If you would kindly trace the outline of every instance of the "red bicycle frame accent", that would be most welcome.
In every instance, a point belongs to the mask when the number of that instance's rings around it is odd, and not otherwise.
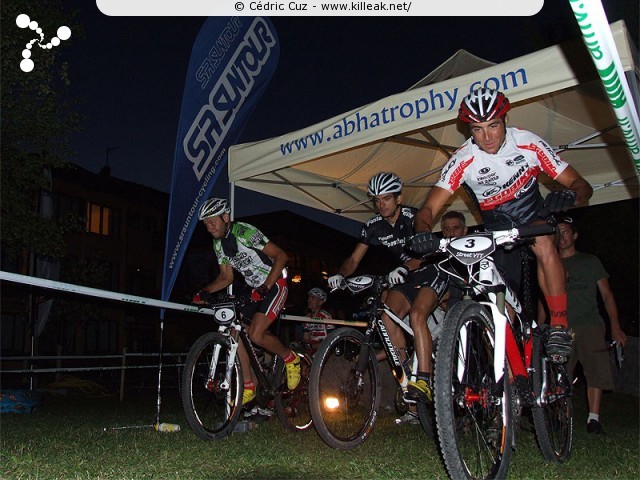
[[[523,355],[521,352],[517,341],[514,336],[513,331],[509,322],[507,322],[506,331],[506,355],[514,377],[520,375],[525,377],[529,376],[528,371],[531,365],[531,360],[533,344],[533,337],[531,336],[523,343]]]

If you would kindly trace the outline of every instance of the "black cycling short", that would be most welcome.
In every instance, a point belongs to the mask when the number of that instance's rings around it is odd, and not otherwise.
[[[448,283],[448,275],[438,269],[432,264],[428,264],[414,271],[410,272],[405,283],[399,284],[391,288],[391,290],[397,290],[404,294],[411,304],[414,302],[420,288],[431,288],[440,300],[445,293]]]

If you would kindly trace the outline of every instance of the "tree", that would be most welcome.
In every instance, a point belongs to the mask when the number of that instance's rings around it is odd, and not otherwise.
[[[49,188],[48,169],[66,166],[70,135],[78,126],[79,118],[73,109],[68,93],[70,82],[68,65],[60,61],[59,48],[42,49],[34,39],[40,40],[40,31],[29,28],[20,28],[16,21],[19,15],[27,15],[31,21],[36,21],[44,37],[42,44],[49,42],[57,33],[60,26],[69,26],[74,33],[81,30],[74,26],[72,13],[62,13],[61,2],[56,0],[45,0],[38,2],[15,0],[1,2],[1,101],[2,105],[0,151],[1,156],[0,171],[0,225],[2,250],[11,258],[28,255],[29,249],[38,255],[61,257],[64,253],[64,226],[57,218],[45,219],[38,215],[38,202],[40,190]],[[21,61],[29,55],[35,66],[31,72],[25,72],[20,67]],[[65,42],[73,42],[73,37]]]

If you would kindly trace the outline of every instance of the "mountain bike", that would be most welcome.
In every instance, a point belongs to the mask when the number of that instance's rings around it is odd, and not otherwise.
[[[408,316],[403,319],[394,314],[383,302],[383,293],[389,286],[385,276],[361,275],[347,278],[344,285],[353,295],[370,289],[370,295],[366,301],[367,308],[366,313],[368,324],[364,333],[351,327],[337,328],[326,337],[314,355],[310,376],[309,399],[312,419],[317,432],[324,442],[333,448],[344,450],[350,450],[362,444],[371,433],[379,414],[382,387],[375,347],[377,340],[381,343],[398,386],[395,398],[396,407],[407,412],[409,403],[416,405],[422,427],[429,436],[434,437],[432,408],[424,401],[417,401],[407,395],[407,385],[411,375],[416,375],[418,370],[417,359],[413,352],[413,331],[409,324]],[[393,344],[382,319],[383,312],[406,333],[408,340],[406,360],[402,359],[401,352]]]
[[[311,360],[308,355],[300,353],[301,377],[300,383],[293,392],[287,389],[284,361],[278,356],[266,353],[252,343],[246,331],[246,320],[243,310],[252,302],[247,296],[233,296],[225,293],[218,295],[208,307],[214,311],[212,317],[218,327],[217,331],[205,333],[192,346],[186,359],[182,380],[182,403],[187,422],[196,435],[205,440],[222,439],[234,431],[242,410],[243,384],[243,372],[237,352],[240,341],[244,344],[257,380],[255,404],[265,409],[272,399],[278,417],[288,431],[306,430],[312,425],[308,397],[309,375]]]
[[[442,252],[447,257],[436,265],[462,286],[465,296],[449,310],[445,318],[435,362],[435,405],[436,423],[446,468],[451,479],[502,478],[507,476],[512,448],[515,444],[515,422],[525,406],[531,409],[535,430],[540,450],[547,461],[565,462],[571,455],[573,436],[573,408],[571,384],[565,365],[552,362],[545,350],[548,328],[527,318],[516,295],[505,283],[504,278],[494,262],[492,254],[499,247],[510,248],[533,237],[553,233],[555,228],[546,224],[486,233],[475,233],[453,239],[438,239],[430,233],[416,234],[409,243],[412,251],[424,254]],[[506,304],[514,314],[511,319]],[[457,270],[467,271],[461,276]]]

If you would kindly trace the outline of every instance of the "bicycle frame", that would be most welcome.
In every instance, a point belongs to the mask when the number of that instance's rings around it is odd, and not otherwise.
[[[373,342],[377,334],[380,338],[394,377],[405,393],[409,379],[399,352],[393,344],[386,326],[382,318],[383,313],[387,315],[390,319],[413,339],[413,331],[408,322],[396,315],[382,300],[382,293],[385,289],[385,285],[383,281],[384,277],[361,276],[356,278],[356,282],[360,283],[359,279],[368,278],[373,278],[373,286],[374,288],[373,299],[368,315],[368,325],[365,332],[366,343],[367,349],[372,348]],[[367,360],[368,350],[363,354],[357,366],[359,370],[364,369]],[[417,359],[414,355],[411,368],[411,372],[417,372]]]
[[[506,367],[505,358],[514,377],[520,376],[529,377],[531,372],[533,333],[537,325],[533,319],[526,321],[522,318],[524,313],[518,297],[506,283],[504,278],[498,269],[492,256],[485,252],[471,253],[474,246],[470,243],[461,248],[470,247],[470,251],[458,255],[457,259],[467,267],[468,283],[466,297],[471,298],[471,292],[487,295],[488,300],[478,300],[478,303],[490,309],[494,324],[494,373],[497,384],[501,385],[503,381]],[[444,265],[452,259],[457,257],[447,248],[455,239],[445,240],[438,247],[439,251],[447,252],[450,257],[438,263],[438,268],[449,274],[467,282],[464,278],[449,270]],[[507,230],[494,237],[495,245],[514,242],[518,237],[519,233],[517,229]],[[513,328],[513,322],[518,322],[526,327],[527,336],[520,342],[516,339]],[[536,399],[537,406],[545,403],[545,389],[543,388]],[[507,310],[507,304],[512,308],[514,318],[510,320]],[[478,261],[463,259],[470,258],[482,258]],[[459,372],[458,376],[462,378],[463,372]]]
[[[437,267],[463,282],[463,300],[449,309],[444,327],[445,334],[438,349],[436,368],[435,410],[445,465],[451,478],[502,478],[507,476],[512,449],[516,445],[517,427],[514,422],[521,413],[521,406],[530,406],[539,447],[546,460],[564,462],[571,455],[573,415],[570,386],[564,367],[547,360],[545,349],[547,330],[527,319],[517,297],[507,286],[494,260],[493,253],[499,245],[515,245],[528,237],[551,234],[555,228],[548,225],[533,225],[496,232],[471,234],[454,239],[439,240],[430,234],[418,234],[410,240],[415,252],[426,254],[444,252],[448,256]],[[450,261],[464,265],[466,272],[460,274]]]
[[[267,396],[273,396],[279,386],[273,383],[272,378],[268,375],[274,373],[277,358],[275,354],[272,354],[272,359],[270,363],[271,372],[267,372],[263,364],[259,360],[258,354],[246,331],[242,327],[239,331],[239,336],[249,356],[250,363],[257,378],[258,384],[263,386],[266,390]]]
[[[220,385],[221,388],[228,389],[239,345],[238,339],[242,342],[248,354],[251,366],[257,378],[258,384],[262,385],[266,390],[267,396],[272,396],[279,385],[274,385],[263,365],[259,360],[258,354],[246,331],[242,326],[242,316],[240,313],[240,318],[229,325],[220,325],[218,331],[227,337],[230,347],[229,360],[227,364],[227,370],[225,374],[225,382]],[[217,345],[214,350],[213,360],[210,367],[209,378],[215,378],[215,368],[221,347]],[[275,368],[276,357],[274,356],[270,367]]]

